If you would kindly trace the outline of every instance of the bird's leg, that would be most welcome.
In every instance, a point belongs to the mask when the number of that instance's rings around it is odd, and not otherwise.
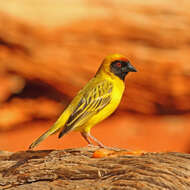
[[[97,146],[93,145],[92,141],[89,139],[91,139],[98,144],[98,148],[99,147],[113,150],[118,150],[118,148],[108,147],[104,145],[93,136],[89,133],[85,132],[81,132],[81,134],[86,141],[88,142],[88,146],[95,147],[97,147]]]
[[[89,133],[87,133],[90,138],[95,142],[97,143],[99,147],[103,148],[107,147],[105,146],[93,136]]]
[[[93,144],[89,138],[87,137],[89,137],[88,133],[84,132],[81,132],[82,137],[88,142],[88,145],[93,146]]]
[[[121,150],[119,148],[109,147],[104,145],[93,136],[89,133],[85,134],[93,140],[93,141],[97,143],[99,147],[112,150],[116,151]]]

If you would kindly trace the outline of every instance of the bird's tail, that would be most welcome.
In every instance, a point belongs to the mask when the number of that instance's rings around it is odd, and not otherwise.
[[[29,149],[32,149],[38,145],[38,144],[49,136],[57,132],[64,127],[65,124],[67,120],[69,115],[68,116],[67,111],[65,111],[59,118],[51,128],[43,134],[37,139],[29,146]]]
[[[43,134],[37,139],[29,146],[29,149],[32,149],[38,145],[38,144],[49,136],[57,132],[60,128],[52,126],[52,128],[51,128]]]

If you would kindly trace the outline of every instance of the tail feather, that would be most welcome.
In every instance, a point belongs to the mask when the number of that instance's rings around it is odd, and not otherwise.
[[[49,136],[57,132],[60,128],[52,126],[54,127],[51,128],[43,134],[29,146],[29,149],[32,149],[38,145],[38,144]]]
[[[61,115],[52,127],[47,131],[43,134],[29,146],[29,149],[32,149],[38,145],[38,144],[49,136],[57,132],[64,127],[65,124],[70,114],[70,110],[68,109],[66,109]]]
[[[58,138],[60,138],[65,134],[71,130],[71,128],[67,126],[67,127],[62,128],[60,134],[59,132]]]

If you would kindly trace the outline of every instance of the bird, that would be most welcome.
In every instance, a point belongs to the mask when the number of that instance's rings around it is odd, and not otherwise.
[[[135,68],[125,56],[120,54],[111,54],[111,55],[106,56],[95,75],[78,93],[73,99],[50,129],[43,134],[29,146],[29,149],[32,149],[38,145],[42,141],[52,134],[59,132],[58,138],[60,138],[67,133],[71,131],[76,131],[80,132],[82,136],[87,142],[89,146],[93,146],[92,140],[100,147],[105,148],[104,144],[91,135],[90,130],[94,126],[109,116],[115,111],[119,104],[122,98],[124,92],[125,86],[125,79],[126,75],[130,72],[137,72],[136,68]]]

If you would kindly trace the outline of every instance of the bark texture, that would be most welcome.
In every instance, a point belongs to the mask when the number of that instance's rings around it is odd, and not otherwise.
[[[13,151],[18,150],[24,150],[34,139],[51,126],[65,107],[85,83],[94,76],[103,58],[110,53],[120,53],[126,55],[133,65],[138,69],[138,73],[130,74],[126,80],[126,90],[119,108],[117,114],[113,115],[113,119],[101,124],[102,129],[97,136],[112,142],[120,147],[129,146],[134,148],[139,147],[148,151],[172,150],[189,152],[190,120],[190,63],[190,0],[151,0],[147,1],[137,0],[132,1],[116,0],[89,1],[85,0],[38,0],[26,1],[18,0],[10,1],[0,0],[0,131],[4,129],[5,133],[0,132],[0,149]],[[57,141],[53,141],[40,149],[55,148],[63,148],[63,144],[55,146]],[[73,142],[64,147],[83,146],[81,142],[71,137]],[[111,134],[116,134],[117,140],[107,135],[107,125]],[[140,117],[133,115],[128,113],[137,113]],[[17,141],[21,138],[25,143]],[[9,132],[13,128],[15,132]],[[173,139],[179,140],[173,143]]]
[[[80,148],[76,149],[56,150],[29,151],[12,153],[6,152],[1,152],[0,157],[0,189],[19,190],[31,190],[36,189],[51,190],[49,189],[59,190],[63,189],[70,190],[76,189],[91,190],[138,190],[186,190],[190,189],[190,155],[181,153],[148,153],[138,156],[134,156],[130,155],[100,158],[92,158],[92,154],[95,149],[93,148]]]

